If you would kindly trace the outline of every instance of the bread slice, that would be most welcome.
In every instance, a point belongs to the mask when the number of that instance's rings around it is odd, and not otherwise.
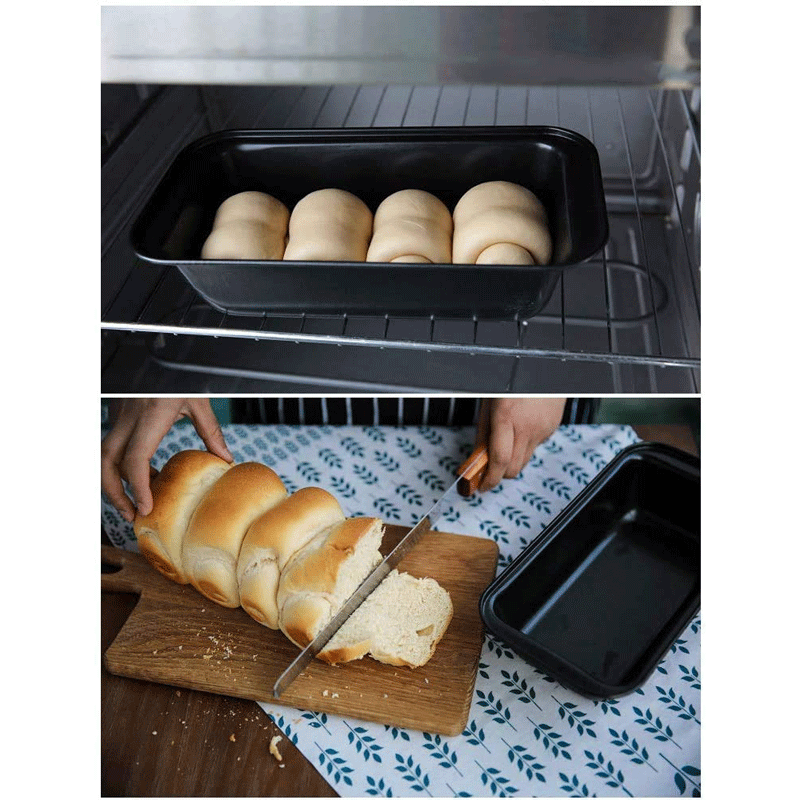
[[[453,606],[449,593],[431,578],[418,578],[393,570],[352,615],[317,657],[329,663],[334,664],[359,658],[366,654],[381,662],[398,666],[420,667],[429,661],[453,617]]]
[[[182,557],[183,540],[193,513],[209,489],[231,466],[224,460],[206,451],[186,450],[177,453],[171,457],[151,483],[153,510],[147,515],[136,515],[133,525],[140,551],[150,564],[169,579],[182,584],[188,583],[188,578],[183,568]]]
[[[379,549],[383,533],[382,520],[371,518],[351,518],[320,533],[290,559],[281,576],[277,595],[280,628],[298,647],[305,647],[323,628],[381,560]],[[418,578],[394,570],[371,594],[317,656],[321,660],[334,664],[370,656],[384,663],[414,667],[422,666],[429,660],[452,619],[453,607],[448,593],[431,578]]]

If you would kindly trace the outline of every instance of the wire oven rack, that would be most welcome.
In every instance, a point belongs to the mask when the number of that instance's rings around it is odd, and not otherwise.
[[[331,347],[366,348],[450,357],[481,356],[501,360],[506,371],[504,391],[550,391],[542,364],[565,362],[574,370],[591,363],[606,365],[610,390],[699,392],[700,360],[700,201],[699,90],[672,90],[467,86],[336,86],[324,87],[161,87],[139,124],[151,132],[127,139],[103,164],[103,330],[154,334],[162,363],[169,363],[169,336],[309,345],[325,359]],[[609,243],[597,257],[564,273],[547,307],[535,318],[508,321],[370,316],[265,313],[259,318],[232,316],[214,310],[191,289],[176,270],[143,264],[136,259],[127,240],[130,224],[172,158],[185,144],[209,132],[231,128],[412,126],[554,124],[572,128],[594,141],[600,155],[610,224]],[[253,374],[241,360],[229,366],[229,373]],[[114,347],[104,345],[106,364],[112,359]],[[589,381],[581,391],[604,391]],[[533,378],[527,364],[538,365]]]

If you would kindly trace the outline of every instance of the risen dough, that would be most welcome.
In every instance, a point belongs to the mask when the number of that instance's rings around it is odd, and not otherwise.
[[[202,248],[201,259],[214,259],[281,260],[284,252],[289,213],[285,205],[274,197],[260,192],[251,191],[237,194],[226,199],[220,206],[216,214],[212,230]]]
[[[283,260],[318,261],[365,261],[372,228],[372,213],[361,200],[349,192],[337,189],[323,189],[311,193],[300,200],[293,210],[289,220],[289,238]]]
[[[367,255],[367,262],[442,263],[450,263],[452,256],[452,239],[453,221],[447,207],[435,196],[425,191],[410,189],[396,192],[385,199],[378,208],[375,215],[373,235]]]
[[[499,244],[513,244],[529,252],[535,264],[548,264],[552,254],[552,245],[547,223],[547,216],[543,205],[527,188],[505,181],[492,181],[475,186],[464,194],[454,209],[453,263],[498,263],[495,259],[500,251],[494,250],[479,261],[485,250]],[[510,263],[521,263],[520,254],[515,251],[517,259]],[[507,255],[512,255],[512,251],[503,251]]]
[[[489,246],[478,255],[476,262],[478,264],[534,264],[535,262],[533,257],[529,251],[520,245],[504,242]]]

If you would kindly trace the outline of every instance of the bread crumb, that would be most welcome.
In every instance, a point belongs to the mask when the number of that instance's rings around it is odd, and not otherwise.
[[[287,765],[283,764],[279,764],[279,768],[283,768]]]
[[[236,741],[235,736],[234,734],[231,734],[229,738],[229,741],[234,742]]]
[[[429,682],[429,681],[426,677],[424,680],[427,685]]]
[[[388,698],[388,694],[384,693],[383,696],[383,698]]]
[[[330,694],[329,693],[327,689],[322,691],[322,696],[326,697]]]
[[[275,760],[281,761],[283,760],[277,746],[279,742],[283,740],[283,737],[277,735],[272,737],[269,746],[269,751],[271,755],[277,759]]]
[[[152,735],[157,735],[157,731],[153,730],[155,731],[152,731]]]
[[[338,693],[334,693],[330,696],[333,698],[338,698],[339,696],[339,694]]]
[[[205,660],[209,660],[213,657],[209,654],[206,654],[201,657]]]
[[[176,690],[176,694],[179,698],[181,695],[181,694],[180,690]]]

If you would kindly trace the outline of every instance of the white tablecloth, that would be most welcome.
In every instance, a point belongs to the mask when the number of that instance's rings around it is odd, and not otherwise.
[[[605,702],[589,700],[555,683],[488,634],[483,648],[468,727],[458,737],[444,737],[264,703],[260,705],[338,793],[344,796],[650,796],[699,795],[700,779],[700,616],[690,623],[645,685],[630,695]],[[347,514],[377,515],[389,522],[411,525],[453,481],[454,471],[472,447],[475,430],[424,427],[226,426],[222,429],[236,461],[257,460],[275,468],[290,491],[314,483],[336,494]],[[437,527],[450,532],[489,536],[499,542],[501,571],[617,452],[638,439],[628,426],[564,426],[541,446],[518,479],[506,480],[492,492],[454,503]],[[180,426],[171,429],[152,461],[158,469],[177,450],[202,446],[192,427]],[[131,527],[104,500],[103,519],[107,533],[116,546],[137,549]]]

